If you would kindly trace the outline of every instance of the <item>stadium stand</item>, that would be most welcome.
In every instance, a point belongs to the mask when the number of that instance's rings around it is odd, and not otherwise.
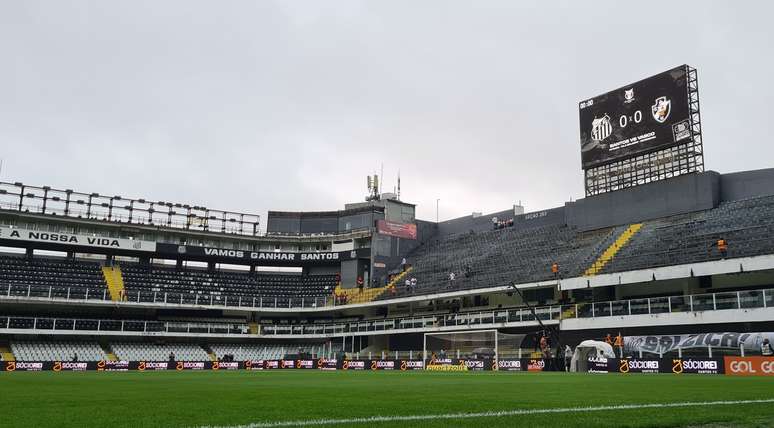
[[[714,209],[649,221],[641,224],[624,225],[582,233],[566,225],[551,225],[530,230],[500,229],[477,233],[466,233],[447,236],[420,246],[407,256],[415,269],[410,275],[417,278],[417,286],[408,291],[400,281],[396,283],[396,293],[382,293],[378,298],[387,299],[402,295],[477,288],[550,280],[554,277],[549,266],[555,262],[561,267],[561,277],[574,277],[720,259],[721,255],[713,246],[721,237],[729,243],[728,258],[770,254],[774,251],[774,241],[766,238],[774,232],[774,196],[724,202]],[[449,272],[455,272],[455,281],[449,281]]]
[[[509,228],[449,235],[432,240],[418,247],[408,255],[413,270],[405,276],[417,278],[417,286],[405,289],[402,273],[386,287],[368,288],[362,291],[337,287],[335,275],[278,274],[167,268],[130,263],[114,269],[104,268],[97,262],[0,255],[0,287],[10,287],[10,295],[48,296],[50,286],[52,296],[102,299],[105,295],[114,299],[123,290],[145,302],[157,301],[165,293],[179,295],[181,302],[189,304],[208,302],[221,305],[227,299],[236,307],[240,298],[246,302],[263,299],[263,306],[288,307],[293,299],[309,299],[313,302],[325,302],[333,292],[345,296],[348,304],[440,291],[471,289],[555,279],[549,266],[557,262],[562,278],[624,271],[717,259],[722,257],[713,245],[721,237],[729,243],[728,258],[768,254],[774,251],[774,242],[766,238],[774,232],[774,195],[721,203],[718,208],[648,221],[641,224],[625,225],[583,232],[567,225],[550,225],[528,229]],[[455,272],[455,281],[449,281],[449,272]]]
[[[714,245],[721,238],[730,243],[726,257],[731,258],[770,254],[774,251],[774,242],[769,238],[774,232],[774,197],[768,196],[735,201],[724,202],[714,209],[660,219],[646,222],[637,235],[603,268],[602,272],[615,272],[720,259],[722,256]]]
[[[210,346],[211,349],[219,359],[226,355],[232,355],[236,361],[281,359],[288,355],[296,355],[300,353],[309,354],[313,357],[324,354],[324,345],[317,343],[300,343],[296,344],[215,344]]]
[[[120,360],[137,361],[168,361],[170,354],[174,354],[175,359],[179,361],[208,361],[210,359],[207,353],[201,346],[193,344],[177,343],[160,344],[154,343],[149,343],[118,342],[109,344],[114,353]]]
[[[11,344],[11,349],[16,359],[20,361],[72,361],[77,354],[77,361],[99,361],[107,358],[100,345],[95,342],[78,342],[56,341],[13,341]]]
[[[398,281],[396,293],[384,293],[379,298],[389,298],[409,293],[417,294],[452,289],[468,289],[542,280],[551,280],[554,276],[550,270],[551,263],[556,262],[561,266],[563,276],[579,276],[591,264],[600,248],[604,248],[620,228],[608,228],[596,231],[581,233],[571,227],[560,225],[550,225],[526,230],[519,230],[510,228],[493,230],[479,233],[466,233],[453,235],[422,245],[408,255],[414,270],[409,276],[417,278],[417,285],[409,291]],[[449,281],[449,272],[455,272],[455,281]]]
[[[85,298],[88,294],[92,298],[102,298],[107,289],[100,268],[100,264],[96,262],[57,259],[31,258],[20,256],[2,255],[0,259],[0,285],[10,288],[10,295],[29,295],[35,297],[45,297],[49,295],[49,289],[53,287],[52,291],[52,297],[67,297],[69,288],[71,297]]]
[[[204,295],[208,300],[211,295],[215,302],[221,302],[227,297],[235,303],[240,296],[247,301],[263,298],[272,303],[276,299],[277,306],[288,306],[288,299],[299,298],[323,298],[331,294],[335,286],[335,275],[315,275],[247,273],[241,272],[195,270],[192,269],[180,270],[160,267],[145,267],[138,265],[127,264],[122,266],[123,278],[127,293],[141,292],[141,301],[153,301],[153,293],[168,293],[183,294],[183,303],[194,303]]]

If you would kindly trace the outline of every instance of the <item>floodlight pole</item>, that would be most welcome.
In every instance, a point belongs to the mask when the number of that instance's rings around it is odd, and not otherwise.
[[[526,305],[534,317],[538,322],[540,326],[544,331],[546,330],[550,331],[551,336],[556,338],[557,349],[560,350],[562,349],[561,344],[561,339],[558,331],[553,328],[553,326],[547,326],[543,324],[542,320],[538,317],[534,307],[526,301],[520,289],[514,284],[512,284],[508,287],[515,290],[521,299],[524,305]]]

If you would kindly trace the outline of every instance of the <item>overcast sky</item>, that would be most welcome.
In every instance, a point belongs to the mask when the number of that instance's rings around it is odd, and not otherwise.
[[[0,0],[0,156],[5,162],[0,180],[201,205],[211,208],[261,213],[270,210],[334,210],[366,196],[366,177],[384,165],[384,190],[391,189],[400,169],[403,199],[418,204],[418,217],[434,221],[436,198],[440,198],[440,219],[505,209],[520,199],[529,211],[553,207],[583,196],[577,102],[684,63],[698,68],[707,169],[726,172],[774,167],[773,115],[768,104],[773,97],[774,2],[612,2],[422,1],[128,1]]]

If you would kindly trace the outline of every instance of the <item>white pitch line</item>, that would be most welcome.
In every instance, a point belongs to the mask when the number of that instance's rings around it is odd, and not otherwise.
[[[221,426],[205,426],[200,428],[268,428],[291,427],[318,426],[352,424],[364,424],[384,422],[396,422],[447,419],[461,419],[484,418],[542,414],[549,414],[619,410],[629,410],[659,408],[676,408],[757,404],[774,403],[774,399],[715,401],[664,403],[648,403],[624,405],[533,409],[521,409],[472,413],[456,413],[421,415],[391,416],[378,416],[335,419],[315,419],[288,421],[258,422],[245,425]]]

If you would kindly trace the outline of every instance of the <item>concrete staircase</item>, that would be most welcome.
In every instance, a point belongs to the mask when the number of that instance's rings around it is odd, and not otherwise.
[[[100,348],[101,346],[102,350],[106,357],[107,361],[118,361],[118,357],[117,356],[113,351],[109,344],[105,343],[100,343]]]
[[[15,361],[15,357],[12,351],[9,346],[5,345],[1,345],[0,348],[0,356],[2,356],[2,360],[5,361]]]
[[[261,334],[260,333],[260,327],[257,322],[252,322],[250,323],[249,324],[249,330],[250,334],[255,335]]]
[[[121,301],[126,300],[124,283],[120,265],[115,265],[111,266],[102,266],[103,275],[105,279],[112,302],[113,301]]]
[[[386,291],[393,288],[403,280],[408,273],[412,271],[413,267],[408,267],[406,270],[397,275],[384,287],[363,289],[362,291],[358,288],[342,288],[339,283],[335,290],[335,294],[339,296],[344,295],[347,297],[347,304],[362,303],[373,301]]]
[[[615,256],[641,228],[643,224],[641,223],[637,223],[631,225],[619,235],[616,239],[592,264],[584,273],[584,276],[593,276],[600,272],[608,262],[612,260]]]

